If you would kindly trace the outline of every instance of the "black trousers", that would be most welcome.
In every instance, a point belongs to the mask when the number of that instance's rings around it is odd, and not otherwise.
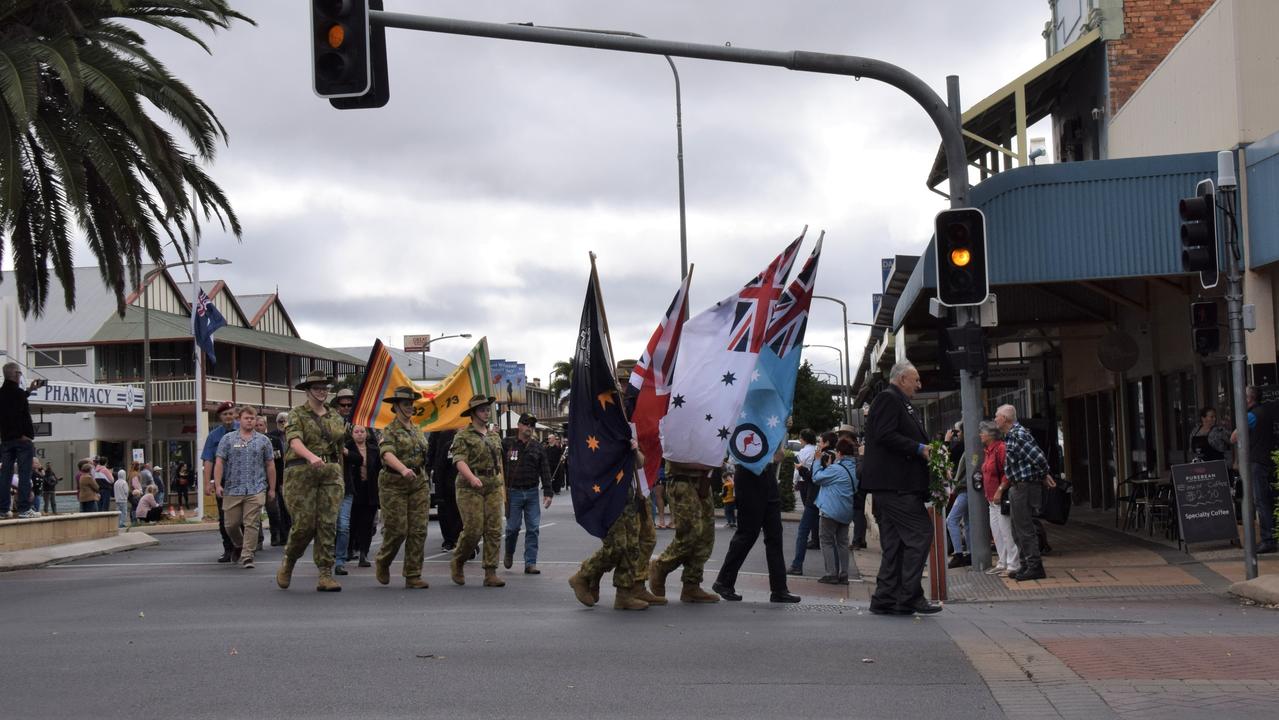
[[[369,553],[372,539],[375,533],[375,518],[378,507],[365,504],[355,504],[352,508],[350,522],[350,540],[349,549],[353,552]]]
[[[741,567],[752,549],[762,530],[764,537],[765,556],[768,567],[770,590],[775,593],[788,591],[785,560],[782,545],[781,503],[775,471],[770,465],[763,475],[757,475],[742,467],[738,467],[735,479],[735,491],[737,511],[737,525],[716,581],[729,587],[734,587]]]
[[[865,490],[859,490],[854,494],[853,501],[854,514],[852,522],[853,530],[852,542],[856,544],[864,544],[868,522],[865,511],[865,506],[867,494]]]
[[[452,546],[456,545],[462,529],[462,520],[457,506],[455,492],[455,483],[451,480],[437,484],[437,519],[444,544]]]
[[[879,528],[882,557],[875,591],[871,599],[871,606],[887,609],[912,607],[925,600],[921,583],[923,571],[933,538],[933,528],[924,505],[924,495],[877,490],[874,494],[873,512]]]

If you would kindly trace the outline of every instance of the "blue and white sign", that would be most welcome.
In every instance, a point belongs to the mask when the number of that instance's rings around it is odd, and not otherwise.
[[[90,384],[51,381],[39,389],[30,398],[30,404],[37,406],[70,407],[85,409],[109,408],[116,409],[123,409],[129,412],[144,407],[144,394],[141,389],[130,386]]]

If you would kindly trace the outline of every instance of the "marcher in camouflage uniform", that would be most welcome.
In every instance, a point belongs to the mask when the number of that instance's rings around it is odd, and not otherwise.
[[[383,431],[379,449],[384,464],[378,478],[380,503],[384,524],[381,546],[375,562],[375,575],[378,583],[389,584],[389,567],[403,542],[405,551],[403,569],[406,589],[424,589],[430,586],[421,578],[430,502],[430,486],[425,472],[427,444],[424,434],[411,422],[418,391],[408,386],[400,386],[382,402],[392,404],[396,417]]]
[[[665,597],[665,577],[677,567],[683,565],[681,601],[692,603],[711,603],[719,601],[719,596],[701,589],[704,565],[712,553],[714,541],[714,507],[710,492],[709,468],[694,464],[669,462],[667,473],[667,488],[668,502],[672,506],[676,529],[675,537],[659,558],[652,560],[649,567],[649,583],[652,594]]]
[[[584,562],[579,570],[569,581],[579,602],[591,607],[599,601],[599,582],[604,573],[613,570],[613,583],[616,590],[614,608],[626,610],[646,609],[650,605],[666,605],[667,599],[649,593],[645,586],[648,575],[648,564],[656,544],[656,535],[647,499],[638,491],[637,476],[632,482],[632,493],[625,506],[623,512],[610,528],[600,549]],[[636,362],[632,360],[622,360],[617,363],[616,374],[620,389],[630,388],[629,381],[630,373]],[[628,416],[633,409],[633,398],[627,397]],[[637,467],[643,467],[643,455],[637,452]]]
[[[501,459],[502,448],[497,434],[487,432],[487,425],[494,397],[474,397],[461,415],[471,418],[471,425],[457,432],[450,449],[450,456],[458,471],[456,482],[456,501],[462,519],[463,529],[451,561],[451,580],[460,585],[465,583],[463,565],[471,558],[482,533],[484,542],[482,564],[485,573],[484,586],[501,587],[506,583],[496,575],[502,532],[504,493]]]
[[[276,575],[277,584],[284,590],[289,587],[294,566],[314,539],[313,559],[319,571],[317,591],[341,591],[341,586],[332,578],[337,517],[343,494],[343,482],[340,463],[345,427],[339,415],[325,404],[332,379],[316,369],[294,388],[306,392],[306,402],[290,410],[286,428],[285,485],[293,522],[282,564]]]

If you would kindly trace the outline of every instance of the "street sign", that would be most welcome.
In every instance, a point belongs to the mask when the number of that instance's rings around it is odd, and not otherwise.
[[[144,449],[140,448],[132,448],[132,461],[135,463],[141,463],[145,462]]]
[[[34,437],[47,437],[52,436],[52,422],[33,422],[34,433]]]
[[[404,335],[404,352],[424,352],[429,351],[431,337],[430,333],[421,335]]]
[[[1188,544],[1215,541],[1234,540],[1238,538],[1233,499],[1229,482],[1229,472],[1224,460],[1206,462],[1172,465],[1172,479],[1177,500],[1176,507],[1183,541]]]
[[[142,390],[131,386],[113,385],[105,385],[51,381],[37,390],[30,400],[30,405],[44,407],[71,407],[91,409],[113,408],[125,410],[129,412],[144,407],[144,395]]]

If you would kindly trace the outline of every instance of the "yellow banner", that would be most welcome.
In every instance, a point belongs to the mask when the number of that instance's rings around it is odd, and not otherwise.
[[[464,428],[470,420],[460,414],[468,405],[471,398],[477,396],[492,397],[492,390],[487,341],[486,337],[481,339],[455,370],[440,382],[425,388],[418,387],[395,363],[390,353],[380,340],[376,342],[366,367],[366,372],[352,416],[352,424],[381,429],[387,426],[394,417],[392,406],[381,401],[402,386],[414,388],[420,395],[415,402],[414,421],[425,432],[430,432]]]

